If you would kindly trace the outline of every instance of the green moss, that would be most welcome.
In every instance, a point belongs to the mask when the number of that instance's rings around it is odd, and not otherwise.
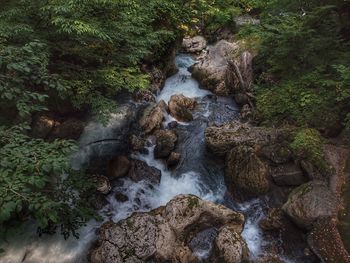
[[[309,129],[303,129],[298,132],[295,137],[293,141],[290,145],[291,148],[297,156],[301,159],[305,159],[315,166],[315,167],[321,171],[328,171],[329,167],[326,162],[323,150],[323,146],[324,142],[320,134],[317,130],[308,128]]]
[[[189,197],[188,201],[188,205],[189,209],[193,209],[193,208],[198,206],[199,204],[199,199],[197,197],[193,196]]]

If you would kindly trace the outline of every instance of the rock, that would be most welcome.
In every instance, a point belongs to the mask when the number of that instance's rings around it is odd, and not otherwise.
[[[282,209],[292,220],[296,224],[301,227],[309,229],[312,227],[313,223],[317,221],[319,218],[333,216],[336,212],[336,200],[334,196],[331,192],[327,185],[323,182],[319,181],[313,181],[300,186],[293,191],[290,195],[287,202],[283,205]]]
[[[228,184],[229,189],[236,195],[243,197],[252,197],[260,195],[265,194],[269,191],[269,184],[268,177],[269,173],[267,165],[259,159],[252,147],[240,145],[234,148],[230,152],[227,157],[226,162],[225,178]]]
[[[274,231],[279,230],[283,228],[285,224],[285,216],[283,211],[279,208],[271,208],[268,213],[266,217],[260,221],[259,226],[265,231]]]
[[[118,201],[124,203],[122,202],[127,202],[129,199],[127,196],[120,192],[117,192],[115,195],[115,199]]]
[[[56,121],[52,118],[46,115],[40,115],[42,116],[37,116],[34,120],[32,124],[32,128],[31,130],[32,136],[36,138],[40,138],[44,139],[48,137],[52,131],[56,123]]]
[[[178,122],[177,121],[173,121],[169,123],[168,126],[169,129],[174,129],[178,127]]]
[[[201,86],[213,92],[214,94],[222,96],[228,96],[231,92],[230,88],[227,86],[225,81],[228,68],[227,60],[230,58],[235,56],[235,54],[239,52],[239,45],[236,43],[232,43],[222,40],[213,46],[208,48],[208,52],[206,56],[200,61],[191,68],[192,76],[197,79]]]
[[[238,29],[244,26],[249,25],[258,25],[260,24],[260,20],[259,19],[255,19],[253,18],[249,15],[242,15],[244,16],[239,16],[234,19],[237,29]]]
[[[155,102],[156,100],[154,94],[149,90],[140,90],[136,92],[133,97],[136,102]]]
[[[270,144],[272,145],[267,145],[262,148],[259,152],[259,155],[267,159],[268,159],[275,164],[279,165],[280,164],[284,164],[289,162],[293,159],[293,155],[291,150],[286,146],[282,144]]]
[[[282,263],[286,262],[282,260],[276,255],[267,255],[265,256],[264,256],[260,259],[252,261],[252,263]]]
[[[240,105],[245,105],[249,103],[249,98],[246,94],[242,93],[239,93],[235,94],[234,98],[237,104]]]
[[[350,263],[350,256],[348,252],[344,246],[343,242],[338,230],[336,220],[329,218],[320,218],[314,225],[313,229],[308,235],[308,243],[311,249],[323,262],[328,263]]]
[[[158,184],[160,183],[161,175],[161,171],[156,168],[148,166],[149,165],[145,162],[138,160],[132,160],[131,167],[128,174],[128,177],[132,179],[133,181],[138,182],[143,180],[148,182],[152,184]]]
[[[238,240],[243,227],[244,219],[243,215],[222,206],[211,203],[190,195],[181,195],[176,197],[165,206],[154,210],[148,213],[135,213],[129,218],[118,223],[107,222],[101,227],[99,235],[99,245],[91,252],[91,263],[116,263],[131,262],[135,263],[157,262],[170,262],[187,263],[198,262],[198,260],[191,250],[188,245],[191,239],[199,232],[207,228],[216,227],[229,226],[233,236]],[[231,249],[237,249],[237,252],[233,251],[231,253],[235,254],[240,254],[240,247],[236,246]]]
[[[324,180],[324,176],[312,163],[307,160],[301,160],[300,163],[300,165],[305,174],[307,175],[310,180]]]
[[[179,94],[181,95],[172,95],[169,102],[169,109],[170,113],[173,117],[179,121],[183,121],[185,122],[192,121],[193,117],[191,111],[194,110],[194,109],[196,105],[196,101],[193,99],[185,97],[183,94]]]
[[[69,118],[71,119],[64,120],[63,122],[57,123],[56,124],[50,136],[52,138],[67,139],[71,139],[76,140],[80,138],[84,130],[85,124],[84,122],[78,119],[74,118]]]
[[[228,124],[219,127],[213,126],[207,128],[205,132],[205,137],[206,143],[209,149],[214,153],[219,156],[224,156],[233,148],[240,145],[253,146],[258,146],[261,148],[266,145],[272,144],[276,142],[280,133],[277,129],[261,127],[255,127],[245,123],[245,124],[235,121]]]
[[[133,135],[130,137],[130,141],[131,149],[134,151],[142,151],[145,147],[145,140],[135,135]]]
[[[303,184],[307,182],[308,181],[306,177],[304,176],[303,172],[300,168],[300,167],[293,163],[289,163],[287,164],[279,165],[279,166],[271,168],[271,175],[275,183],[280,186],[298,186]]]
[[[241,119],[244,121],[248,121],[253,117],[253,113],[251,108],[249,104],[244,104],[240,112]]]
[[[96,181],[97,185],[97,191],[101,193],[106,195],[107,194],[111,191],[111,186],[108,178],[104,176],[100,175],[94,175],[93,178]]]
[[[201,36],[196,36],[192,38],[184,38],[182,43],[182,47],[185,53],[199,53],[206,48],[207,44],[207,42],[205,38]]]
[[[247,262],[249,258],[248,248],[245,242],[242,238],[239,233],[237,233],[233,228],[233,230],[228,226],[224,226],[219,232],[215,240],[214,251],[211,258],[210,262],[215,263],[236,263]]]
[[[159,102],[161,103],[151,105],[145,109],[144,113],[139,122],[140,125],[146,134],[152,133],[154,131],[160,128],[162,124],[164,117],[163,107],[163,103]]]
[[[156,132],[156,144],[154,152],[155,158],[165,158],[169,156],[174,149],[177,141],[177,135],[174,131],[168,130],[161,130]]]
[[[167,165],[170,167],[178,165],[181,159],[181,155],[180,153],[172,152],[171,153],[167,160]]]
[[[112,179],[115,179],[123,177],[127,175],[131,166],[131,164],[129,160],[126,156],[117,156],[113,158],[108,162],[108,177]]]

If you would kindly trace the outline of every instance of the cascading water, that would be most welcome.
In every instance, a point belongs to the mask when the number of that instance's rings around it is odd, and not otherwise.
[[[129,216],[135,211],[147,211],[165,204],[175,196],[179,194],[193,194],[207,200],[224,204],[230,207],[243,212],[248,216],[243,235],[253,255],[257,257],[261,254],[260,245],[262,241],[261,234],[257,224],[263,214],[260,199],[244,204],[236,204],[231,201],[225,200],[224,163],[206,150],[204,138],[204,131],[210,123],[222,123],[238,118],[238,108],[232,99],[217,97],[207,91],[200,88],[198,82],[193,79],[188,69],[195,61],[188,55],[178,55],[176,61],[179,68],[178,73],[167,80],[165,86],[155,100],[168,102],[171,96],[175,94],[183,94],[188,97],[196,98],[198,106],[194,114],[194,120],[189,123],[180,123],[175,129],[179,137],[179,141],[176,149],[182,156],[182,160],[175,170],[168,170],[163,162],[154,158],[154,144],[151,137],[147,154],[138,154],[131,157],[138,159],[160,170],[162,174],[160,184],[152,186],[143,181],[137,183],[129,179],[124,179],[117,184],[107,198],[108,203],[99,213],[107,220],[111,219],[116,222]],[[86,262],[88,251],[92,241],[96,238],[95,232],[101,224],[101,222],[90,221],[88,225],[80,230],[80,240],[70,238],[67,242],[59,235],[49,236],[38,238],[35,232],[35,226],[28,226],[22,234],[15,237],[0,247],[5,248],[5,253],[0,259],[1,263],[17,263],[21,262],[32,263],[69,263]],[[123,115],[131,113],[129,108],[114,116],[108,126],[104,127],[94,122],[87,127],[81,142],[84,147],[73,157],[73,166],[79,168],[98,156],[107,156],[116,152],[115,145],[119,139],[117,134],[123,132],[118,121]],[[200,259],[205,260],[210,253],[211,243],[216,234],[216,229],[209,229],[202,232],[191,243],[192,248]],[[120,193],[128,198],[122,202],[115,198],[116,193]],[[175,119],[166,114],[164,126]]]

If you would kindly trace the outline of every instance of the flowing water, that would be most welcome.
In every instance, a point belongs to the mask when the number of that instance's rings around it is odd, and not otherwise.
[[[254,258],[261,255],[262,234],[257,225],[263,216],[264,201],[260,199],[254,200],[248,203],[238,204],[227,197],[224,179],[224,163],[206,150],[204,138],[204,132],[207,126],[212,123],[223,123],[238,118],[238,109],[233,100],[215,96],[209,92],[200,88],[198,82],[193,79],[188,69],[195,61],[188,55],[178,55],[176,61],[179,68],[178,73],[167,80],[165,86],[156,99],[168,102],[171,96],[175,94],[183,94],[188,97],[196,98],[198,106],[194,114],[194,120],[189,123],[180,123],[175,129],[179,136],[179,141],[176,150],[182,154],[182,160],[175,170],[168,170],[166,166],[162,161],[154,159],[154,139],[149,137],[148,154],[139,154],[131,157],[144,161],[150,166],[155,167],[161,171],[162,175],[160,184],[152,186],[142,181],[137,183],[125,178],[117,184],[107,198],[108,203],[99,213],[107,220],[111,219],[116,222],[129,216],[136,211],[147,211],[165,204],[175,196],[179,194],[194,194],[204,199],[223,204],[229,207],[243,212],[247,217],[243,235]],[[46,236],[38,239],[35,230],[35,224],[28,224],[20,235],[16,235],[0,246],[5,249],[5,254],[0,259],[1,263],[17,263],[21,262],[32,263],[75,263],[86,262],[89,246],[96,237],[95,233],[102,222],[90,221],[88,225],[80,230],[80,240],[71,238],[66,242],[60,235]],[[89,123],[81,140],[81,150],[73,158],[73,166],[78,168],[89,163],[93,159],[109,156],[117,151],[115,144],[119,140],[118,133],[124,132],[120,123],[120,119],[125,119],[123,114],[132,114],[133,106],[116,114],[107,127],[102,126],[95,122]],[[210,252],[212,241],[215,237],[217,229],[209,229],[202,232],[191,242],[191,246],[200,259],[205,260]],[[127,202],[116,201],[115,193],[121,193],[129,198]],[[164,126],[174,120],[166,114]]]

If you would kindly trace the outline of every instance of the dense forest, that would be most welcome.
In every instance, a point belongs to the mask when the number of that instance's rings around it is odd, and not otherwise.
[[[297,133],[291,146],[301,157],[307,158],[319,169],[326,169],[321,148],[324,141],[350,130],[350,2],[345,0],[240,0],[43,0],[1,0],[0,12],[0,236],[6,236],[24,222],[33,219],[38,223],[40,233],[62,233],[66,238],[71,235],[78,237],[76,230],[92,218],[98,218],[92,205],[97,181],[85,170],[76,171],[70,167],[70,156],[76,150],[79,136],[59,134],[47,137],[39,135],[32,125],[42,113],[46,113],[63,122],[70,117],[86,120],[93,117],[106,124],[110,116],[118,107],[117,98],[127,93],[134,94],[141,90],[150,89],[152,82],[152,66],[164,67],[164,59],[169,58],[169,50],[186,36],[202,35],[214,43],[223,29],[229,30],[254,56],[254,82],[252,86],[253,124],[271,127],[296,127]],[[247,16],[256,19],[260,23],[237,26],[236,17]]]

